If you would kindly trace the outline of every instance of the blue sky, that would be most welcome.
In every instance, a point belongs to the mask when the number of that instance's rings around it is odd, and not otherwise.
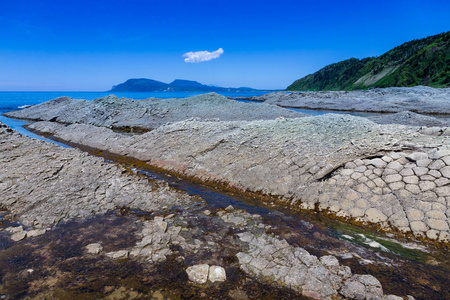
[[[292,82],[329,64],[352,57],[361,58],[380,55],[401,43],[450,30],[450,0],[372,1],[333,1],[303,0],[294,1],[200,0],[179,1],[127,0],[116,1],[54,0],[0,0],[0,91],[103,91],[130,78],[149,78],[169,83],[177,78],[194,80],[207,84],[230,87],[248,86],[263,89],[284,89]],[[221,47],[224,53],[215,59],[199,63],[185,63],[184,53],[199,51],[217,51]]]

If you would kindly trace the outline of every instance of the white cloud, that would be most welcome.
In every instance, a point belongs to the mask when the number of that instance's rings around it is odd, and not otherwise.
[[[187,52],[182,56],[186,58],[183,60],[187,63],[198,63],[212,60],[217,58],[221,56],[224,52],[224,51],[221,47],[217,50],[212,52],[206,51]]]

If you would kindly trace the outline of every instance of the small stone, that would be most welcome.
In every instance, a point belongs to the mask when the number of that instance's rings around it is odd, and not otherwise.
[[[11,227],[6,228],[6,231],[10,232],[12,234],[16,233],[21,232],[23,231],[23,227],[22,226],[14,227],[11,226]]]
[[[103,249],[103,247],[98,243],[93,243],[91,244],[90,244],[85,247],[88,253],[93,254],[99,254]]]
[[[127,250],[120,250],[118,251],[106,253],[107,256],[113,259],[115,259],[128,258],[129,254],[129,251]]]
[[[198,264],[200,265],[195,265],[190,267],[186,270],[189,280],[195,283],[200,284],[204,284],[207,282],[209,273],[209,265],[205,264]]]
[[[34,229],[36,230],[31,230],[27,232],[27,237],[33,237],[42,235],[46,233],[46,229]]]
[[[229,205],[229,206],[225,208],[225,211],[229,212],[233,212],[234,211],[234,207],[231,205]]]
[[[20,241],[26,238],[27,234],[27,232],[25,231],[20,231],[15,233],[11,236],[11,240],[15,241],[17,241],[15,242]]]
[[[209,281],[214,282],[222,282],[226,280],[226,273],[224,268],[220,266],[211,266],[209,269],[209,273],[208,277]]]

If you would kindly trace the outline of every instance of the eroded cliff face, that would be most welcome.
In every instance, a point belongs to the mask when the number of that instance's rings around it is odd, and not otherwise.
[[[326,116],[295,119],[279,118],[275,120],[230,122],[206,122],[191,120],[165,125],[145,134],[131,136],[113,132],[109,129],[87,125],[75,124],[68,126],[50,122],[39,122],[32,125],[32,129],[49,134],[66,141],[81,144],[137,159],[160,168],[204,181],[224,184],[235,189],[279,197],[282,202],[299,208],[325,210],[339,217],[368,224],[375,224],[384,229],[408,233],[442,243],[449,243],[450,183],[450,145],[448,137],[434,137],[421,134],[417,128],[392,125],[378,125],[365,119],[343,115],[326,115]]]

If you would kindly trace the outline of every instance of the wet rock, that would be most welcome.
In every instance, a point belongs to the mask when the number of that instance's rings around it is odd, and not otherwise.
[[[178,245],[185,249],[189,248],[184,238],[180,235],[182,227],[174,225],[174,218],[166,218],[159,216],[155,216],[153,220],[143,222],[142,230],[138,234],[139,240],[131,250],[130,255],[134,257],[139,257],[152,262],[161,262],[165,261],[167,256],[173,253],[169,246],[174,245]]]
[[[26,238],[27,236],[27,232],[25,231],[21,231],[17,232],[11,235],[11,240],[15,241],[17,241],[15,242],[20,241]]]
[[[32,237],[39,236],[45,234],[47,230],[45,229],[37,229],[33,230],[27,231],[27,237]]]
[[[103,247],[98,243],[93,243],[91,244],[90,244],[85,247],[87,252],[91,254],[99,254],[103,249]],[[110,256],[111,256],[109,252],[107,255]]]
[[[21,232],[24,230],[23,227],[24,226],[11,227],[13,226],[6,228],[6,231],[10,232],[12,234],[16,233]]]
[[[149,181],[137,175],[127,172],[124,168],[114,164],[107,164],[102,158],[90,156],[76,149],[63,148],[53,144],[23,136],[13,131],[5,131],[9,128],[5,125],[0,130],[0,151],[2,155],[0,162],[1,173],[0,178],[1,205],[10,211],[22,224],[39,230],[53,225],[61,221],[67,221],[73,218],[84,218],[97,214],[102,214],[117,207],[128,207],[151,211],[167,207],[192,203],[197,200],[183,193],[170,189],[166,183],[155,181],[149,186]],[[29,237],[43,232],[41,231],[29,231]]]
[[[193,120],[166,125],[146,134],[132,137],[120,135],[104,128],[82,125],[61,126],[57,124],[35,123],[34,128],[50,127],[57,136],[70,141],[94,146],[98,143],[104,144],[103,149],[122,155],[126,154],[150,162],[155,166],[207,181],[221,182],[240,190],[247,190],[277,196],[288,204],[299,206],[304,209],[314,209],[318,203],[321,210],[328,210],[343,218],[351,217],[360,221],[378,224],[386,230],[393,226],[398,230],[416,231],[421,226],[404,224],[405,220],[394,216],[394,208],[407,210],[412,208],[422,210],[418,205],[425,196],[430,204],[446,194],[446,189],[450,181],[446,176],[447,149],[450,145],[445,139],[420,135],[415,131],[404,127],[375,125],[363,119],[346,116],[327,115],[322,117],[246,122],[201,122]],[[411,146],[402,145],[402,139],[406,144],[423,145],[439,141],[443,146],[428,148],[414,147],[413,151],[404,150]],[[227,216],[229,222],[240,225],[246,222],[238,216]],[[182,147],[188,143],[192,146],[187,150]],[[88,137],[84,132],[90,132]]]
[[[208,279],[209,269],[209,265],[205,264],[198,264],[200,265],[195,265],[188,267],[186,271],[189,279],[191,281],[198,284],[204,284],[206,283]]]
[[[121,250],[117,251],[106,253],[107,256],[113,259],[121,259],[128,258],[129,254],[129,251],[127,250]]]
[[[214,283],[215,282],[221,282],[226,281],[226,273],[224,268],[220,266],[210,266],[209,271],[208,280]]]
[[[345,283],[340,292],[340,294],[347,298],[352,299],[362,300],[367,299],[383,299],[383,291],[380,282],[374,277],[370,275],[355,275],[345,281]]]

